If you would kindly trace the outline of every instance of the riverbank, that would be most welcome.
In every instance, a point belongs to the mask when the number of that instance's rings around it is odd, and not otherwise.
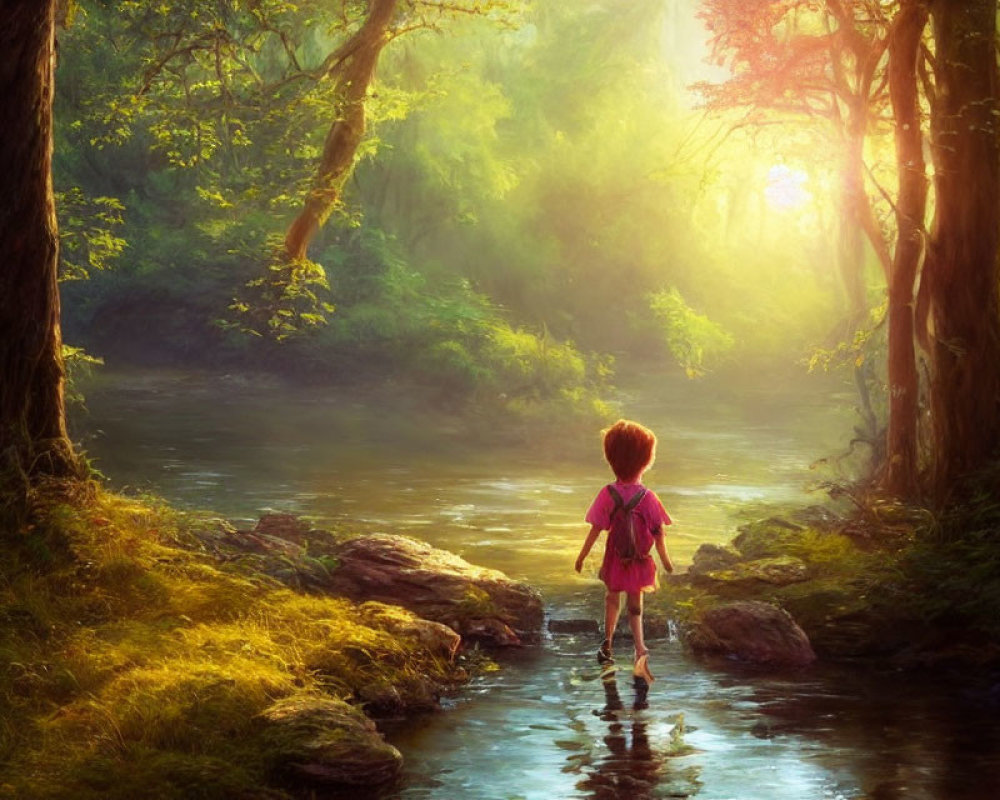
[[[606,702],[595,670],[593,634],[546,634],[540,643],[506,652],[502,670],[482,673],[442,700],[446,712],[425,714],[387,735],[406,760],[400,785],[385,792],[385,800],[594,798],[610,778],[628,783],[638,769],[653,795],[685,790],[704,800],[799,800],[816,797],[881,797],[891,800],[977,800],[1000,795],[1000,749],[990,682],[947,676],[858,669],[849,662],[781,672],[748,667],[731,660],[708,666],[673,639],[651,642],[656,681],[650,710],[605,721],[597,714]],[[248,531],[264,513],[290,510],[335,531],[389,532],[417,538],[541,588],[552,617],[599,619],[602,599],[596,556],[580,576],[571,569],[585,532],[580,517],[607,475],[596,429],[588,434],[580,457],[576,441],[499,449],[465,437],[447,415],[414,418],[350,394],[158,373],[107,375],[88,393],[87,450],[115,486],[150,488],[178,509],[212,508]],[[649,483],[664,500],[676,523],[668,530],[670,552],[682,570],[705,541],[723,546],[737,533],[735,522],[768,515],[760,505],[782,508],[818,502],[803,486],[822,477],[809,468],[816,456],[840,447],[850,426],[850,398],[826,394],[813,385],[727,392],[709,384],[645,381],[636,393],[621,397],[624,415],[647,422],[661,440]],[[698,752],[665,760],[676,715],[684,714],[687,741]],[[624,670],[618,685],[626,703],[631,686]]]
[[[992,543],[1000,526],[1000,509],[987,494],[938,516],[928,510],[886,502],[870,502],[839,515],[828,506],[782,512],[743,526],[728,546],[708,544],[699,548],[687,573],[669,578],[663,605],[677,622],[690,648],[702,654],[762,663],[782,656],[754,646],[753,616],[734,619],[753,607],[778,607],[804,633],[819,659],[829,662],[849,661],[884,670],[954,670],[980,674],[1000,669],[1000,557]]]
[[[420,713],[437,708],[441,698],[464,684],[484,664],[478,656],[458,653],[459,637],[452,628],[386,602],[355,602],[322,587],[340,568],[338,537],[293,524],[290,518],[241,532],[205,516],[180,513],[156,501],[110,494],[93,484],[61,484],[41,489],[33,499],[31,516],[7,521],[1,561],[4,670],[0,675],[0,797],[122,800],[136,797],[291,798],[318,788],[385,785],[398,776],[403,758],[380,735],[372,718]],[[515,642],[518,624],[541,626],[541,605],[535,594],[494,572],[443,559],[440,575],[458,594],[447,612],[454,627],[485,635],[507,622]],[[518,594],[530,608],[509,617],[493,586]],[[455,575],[466,567],[476,578],[461,582]]]

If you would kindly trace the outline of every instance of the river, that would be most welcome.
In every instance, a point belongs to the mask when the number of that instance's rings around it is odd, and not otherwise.
[[[502,670],[478,679],[440,712],[387,731],[407,759],[404,781],[381,796],[386,800],[698,797],[702,800],[992,800],[1000,796],[1000,735],[994,722],[1000,695],[989,687],[822,667],[791,675],[769,676],[737,668],[709,671],[687,657],[675,640],[651,642],[655,682],[648,711],[630,712],[631,687],[623,674],[617,681],[626,710],[611,712],[596,673],[594,636],[547,635],[541,644],[504,656]],[[412,535],[538,586],[551,616],[598,618],[602,601],[595,554],[582,577],[571,570],[586,528],[581,517],[594,494],[609,477],[595,431],[592,449],[550,437],[540,446],[483,445],[465,438],[462,423],[445,413],[424,413],[400,391],[388,407],[382,397],[323,387],[297,387],[234,376],[212,377],[164,372],[99,375],[85,383],[88,409],[73,412],[74,431],[97,466],[118,487],[154,492],[183,507],[211,509],[236,520],[250,520],[269,510],[290,511],[342,526]],[[852,398],[825,380],[800,380],[793,389],[760,383],[753,389],[666,382],[622,394],[622,412],[649,425],[659,434],[658,459],[645,482],[662,497],[676,524],[668,530],[668,547],[682,569],[700,543],[729,541],[740,514],[761,504],[822,502],[806,488],[817,479],[809,464],[842,448],[850,434]],[[688,754],[675,755],[672,739],[682,719]]]

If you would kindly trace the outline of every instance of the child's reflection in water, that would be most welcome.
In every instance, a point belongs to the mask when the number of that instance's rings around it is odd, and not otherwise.
[[[603,739],[608,753],[576,787],[597,800],[643,800],[647,798],[674,797],[690,797],[697,794],[699,785],[695,774],[685,775],[684,788],[679,792],[674,779],[680,775],[669,776],[666,754],[653,752],[647,730],[647,722],[637,717],[622,719],[618,714],[625,708],[613,677],[604,681],[605,707],[597,714],[608,723],[608,733]],[[643,708],[645,697],[644,687],[637,686],[635,707]]]

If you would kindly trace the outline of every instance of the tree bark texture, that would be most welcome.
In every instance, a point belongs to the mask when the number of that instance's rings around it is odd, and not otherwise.
[[[964,478],[982,469],[997,453],[1000,436],[1000,273],[997,266],[1000,241],[1000,156],[997,138],[996,0],[933,0],[930,6],[935,46],[936,99],[932,111],[932,151],[935,162],[935,215],[924,274],[929,283],[933,332],[930,396],[934,454],[933,483],[938,502],[957,499]]]
[[[309,245],[319,228],[326,222],[339,200],[344,182],[349,177],[357,149],[364,135],[366,126],[365,100],[382,49],[388,41],[387,33],[399,0],[370,0],[368,16],[363,24],[343,48],[343,56],[339,64],[338,93],[341,99],[338,109],[338,116],[327,135],[322,156],[314,183],[299,214],[289,227],[285,240],[286,258],[293,262],[306,259]]]
[[[66,434],[63,395],[64,373],[61,354],[60,313],[57,279],[58,239],[51,178],[55,0],[0,0],[0,223],[0,470],[13,469],[30,478],[46,475],[64,475],[73,471],[75,460]]]
[[[903,0],[891,30],[889,48],[889,88],[895,123],[895,136],[899,181],[896,210],[897,240],[889,280],[888,382],[889,386],[889,410],[884,487],[890,494],[905,500],[916,500],[919,492],[918,432],[918,396],[919,386],[914,339],[914,287],[924,247],[924,223],[927,205],[928,184],[923,153],[923,138],[917,78],[917,69],[922,35],[928,19],[928,11],[921,0]]]

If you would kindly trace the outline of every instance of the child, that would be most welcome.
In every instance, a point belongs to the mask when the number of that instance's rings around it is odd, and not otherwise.
[[[656,495],[642,486],[639,480],[655,459],[656,436],[649,430],[636,422],[620,420],[604,432],[603,444],[605,456],[618,481],[601,489],[585,516],[591,527],[576,562],[575,569],[579,573],[587,556],[602,530],[612,531],[615,517],[619,516],[618,527],[609,535],[599,576],[607,587],[605,602],[605,640],[597,654],[598,662],[606,668],[613,664],[613,637],[620,613],[622,592],[626,595],[629,620],[635,647],[634,675],[649,684],[654,680],[648,666],[648,652],[644,640],[642,618],[643,594],[657,588],[656,566],[650,551],[654,545],[665,570],[672,573],[673,566],[664,543],[663,526],[671,524],[670,518]],[[621,519],[632,505],[632,537],[634,552],[622,547],[621,537],[628,536],[628,526]]]

